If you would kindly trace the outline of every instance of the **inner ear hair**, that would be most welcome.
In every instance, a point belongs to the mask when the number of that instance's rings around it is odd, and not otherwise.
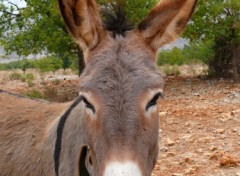
[[[95,0],[58,0],[61,13],[69,32],[80,46],[85,50],[86,49],[91,49],[95,47],[101,40],[104,34],[105,34],[100,15],[99,8]]]
[[[138,27],[138,30],[145,40],[145,41],[151,45],[153,49],[157,50],[159,48],[163,45],[168,43],[176,39],[181,33],[185,27],[190,18],[191,17],[196,5],[197,1],[198,0],[161,0],[157,5],[155,8],[153,8],[147,18],[140,23]]]

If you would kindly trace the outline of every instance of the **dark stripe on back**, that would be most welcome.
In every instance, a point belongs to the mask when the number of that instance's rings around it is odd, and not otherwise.
[[[60,157],[61,150],[62,146],[62,137],[63,131],[65,124],[66,121],[68,117],[74,108],[82,101],[82,97],[78,97],[75,101],[69,108],[61,117],[59,121],[59,123],[57,129],[57,136],[55,146],[54,154],[55,170],[56,176],[60,175],[59,174]]]

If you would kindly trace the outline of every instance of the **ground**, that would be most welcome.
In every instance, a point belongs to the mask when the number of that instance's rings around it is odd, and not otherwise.
[[[235,84],[228,80],[220,79],[209,80],[196,77],[165,77],[166,84],[164,93],[165,97],[160,103],[159,121],[160,125],[159,147],[160,147],[158,160],[152,176],[217,176],[240,176],[240,84]],[[76,77],[69,77],[63,75],[58,83],[52,75],[46,79],[42,86],[41,81],[36,81],[34,89],[42,90],[44,85],[56,88],[53,90],[71,91],[75,94],[77,90],[78,80]],[[21,94],[33,88],[29,88],[26,84],[19,81],[14,81],[6,80],[7,73],[0,72],[0,89],[2,89]]]
[[[159,159],[153,175],[160,176],[179,176],[184,175],[207,176],[240,176],[240,84],[234,84],[230,81],[226,80],[204,80],[197,78],[166,78],[165,99],[160,106],[161,110],[159,114],[160,118],[160,135],[159,142],[160,148]]]

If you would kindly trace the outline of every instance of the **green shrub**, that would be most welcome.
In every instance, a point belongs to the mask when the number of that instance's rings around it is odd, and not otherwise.
[[[61,68],[62,68],[63,64],[62,60],[58,58],[54,57],[50,57],[48,58],[44,58],[35,62],[35,68],[37,68],[42,72],[46,72],[55,71]]]
[[[22,74],[15,72],[14,72],[10,74],[9,77],[10,80],[21,80],[22,78]]]
[[[31,73],[26,73],[28,74],[24,75],[26,78],[26,80],[32,81],[35,80],[35,76]]]
[[[35,85],[32,80],[27,80],[27,83],[29,87],[33,87]]]
[[[9,77],[10,80],[19,80],[23,82],[25,82],[29,81],[33,82],[35,79],[34,75],[32,73],[22,74],[15,72],[14,72],[10,74]]]
[[[202,63],[209,64],[209,60],[210,62],[214,56],[213,46],[213,42],[209,41],[208,42],[197,44],[199,43],[193,43],[188,46],[186,46],[182,49],[176,48],[171,49],[173,50],[161,51],[160,52],[157,59],[157,64],[160,65],[167,65],[165,64],[172,65],[179,65],[195,63]]]
[[[35,89],[32,90],[28,92],[24,93],[24,95],[29,97],[32,98],[38,99],[42,99],[43,97],[42,93]]]
[[[0,64],[0,70],[4,70],[4,64]]]
[[[25,72],[28,68],[38,69],[42,72],[56,71],[57,70],[64,67],[70,67],[70,62],[69,65],[64,64],[62,60],[61,59],[54,56],[50,56],[42,59],[36,60],[28,60],[26,59],[18,61],[8,63],[4,64],[0,64],[0,70],[5,70],[20,69]]]

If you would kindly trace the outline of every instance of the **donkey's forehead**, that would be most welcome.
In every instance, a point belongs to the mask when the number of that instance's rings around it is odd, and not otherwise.
[[[95,51],[90,60],[81,78],[81,89],[92,90],[101,92],[101,94],[105,92],[109,93],[118,91],[119,88],[125,91],[130,93],[134,91],[136,93],[147,89],[162,88],[163,84],[162,76],[157,69],[155,65],[154,59],[152,55],[148,50],[143,48],[139,44],[139,47],[133,46],[134,47],[128,46],[128,42],[124,43],[124,39],[115,41],[112,45],[107,45],[106,47],[99,49],[99,52]]]

